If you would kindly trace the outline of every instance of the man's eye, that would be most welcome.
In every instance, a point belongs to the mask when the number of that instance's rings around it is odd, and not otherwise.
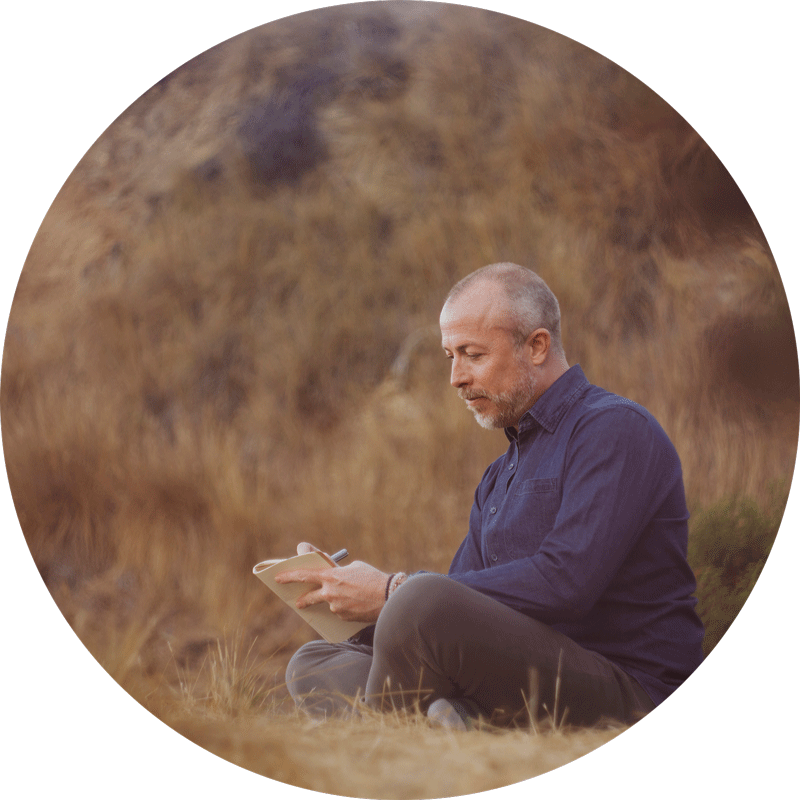
[[[467,357],[472,360],[476,360],[480,358],[483,354],[481,353],[466,353]]]

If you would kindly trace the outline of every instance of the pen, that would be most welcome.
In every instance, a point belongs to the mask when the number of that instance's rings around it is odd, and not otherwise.
[[[347,549],[342,549],[337,552],[331,556],[332,560],[337,563],[345,558],[349,555]]]

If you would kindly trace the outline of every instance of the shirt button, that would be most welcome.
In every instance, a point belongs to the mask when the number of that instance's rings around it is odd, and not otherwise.
[[[510,471],[514,469],[514,464],[510,464],[508,468],[509,470]]]
[[[498,556],[495,554],[494,553],[491,557],[492,561],[496,561],[495,562],[498,560]]]
[[[495,514],[497,510],[496,507],[492,507],[490,510],[491,515],[492,514]]]

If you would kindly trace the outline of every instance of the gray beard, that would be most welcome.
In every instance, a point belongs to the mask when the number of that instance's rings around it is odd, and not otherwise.
[[[533,403],[538,383],[537,377],[530,373],[525,373],[509,392],[494,395],[487,393],[472,393],[464,389],[459,389],[459,395],[464,401],[481,397],[487,398],[494,406],[493,410],[482,412],[470,407],[478,423],[487,430],[516,426],[522,415],[530,408]]]

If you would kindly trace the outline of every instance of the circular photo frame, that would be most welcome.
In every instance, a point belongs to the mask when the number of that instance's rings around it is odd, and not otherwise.
[[[13,268],[5,281],[8,317],[0,392],[9,528],[4,620],[16,645],[5,669],[23,757],[13,767],[14,781],[84,784],[87,796],[192,786],[194,792],[263,791],[263,774],[287,797],[308,789],[347,796],[434,797],[529,788],[614,786],[614,796],[653,780],[676,791],[690,783],[735,793],[764,784],[764,763],[776,746],[746,731],[744,707],[777,733],[787,715],[778,696],[792,648],[781,639],[796,501],[789,492],[797,448],[797,353],[789,305],[796,304],[783,180],[791,117],[783,102],[781,29],[761,52],[775,70],[739,65],[732,42],[751,32],[745,22],[708,13],[694,29],[619,1],[614,25],[589,4],[544,12],[499,2],[489,10],[431,3],[389,2],[315,9],[309,5],[227,8],[223,19],[198,23],[182,1],[130,22],[88,1],[41,29],[43,48],[25,33],[14,53],[24,74],[12,104],[27,118],[24,135],[8,131],[8,152],[20,152],[7,202]],[[314,634],[249,573],[256,562],[288,554],[304,539],[332,552],[340,546],[380,569],[444,571],[466,530],[473,490],[506,439],[476,427],[449,387],[436,321],[449,286],[476,268],[497,261],[523,262],[545,278],[561,301],[567,358],[585,367],[589,380],[648,407],[681,454],[690,516],[689,562],[696,576],[707,660],[676,693],[628,732],[554,730],[531,745],[529,732],[478,731],[478,746],[419,721],[363,719],[358,729],[310,723],[290,705],[282,676],[291,654]],[[763,145],[762,127],[738,110],[757,102],[770,123],[770,147]],[[769,8],[754,28],[766,30],[782,13]],[[33,13],[20,11],[20,30],[32,29]]]

